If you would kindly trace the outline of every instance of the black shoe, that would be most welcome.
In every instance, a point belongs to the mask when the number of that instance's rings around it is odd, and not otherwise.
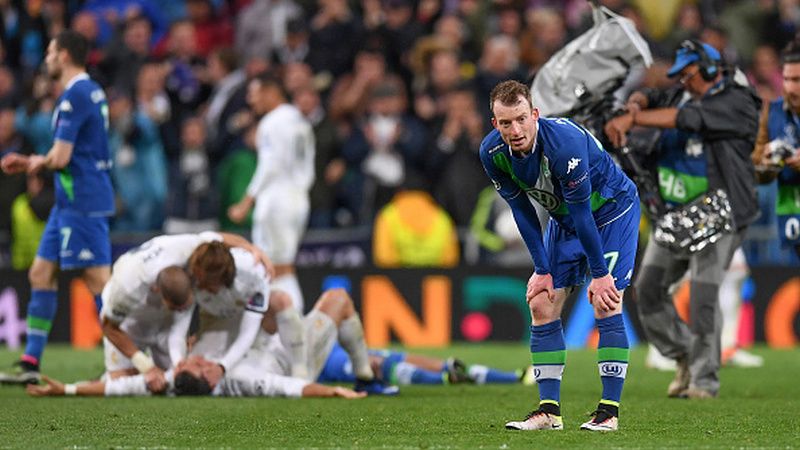
[[[10,370],[5,372],[0,372],[0,384],[19,385],[38,384],[40,380],[39,366],[25,361],[16,361],[12,366]]]
[[[451,384],[464,383],[475,383],[475,381],[468,373],[466,365],[460,360],[453,357],[451,357],[446,360],[447,381]]]

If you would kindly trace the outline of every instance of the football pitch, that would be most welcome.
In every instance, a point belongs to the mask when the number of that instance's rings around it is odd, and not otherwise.
[[[726,368],[721,371],[722,389],[720,399],[692,401],[666,398],[665,389],[673,374],[644,368],[645,347],[634,349],[622,402],[619,432],[598,434],[577,430],[599,400],[600,388],[594,350],[569,351],[562,392],[565,431],[517,432],[503,429],[505,421],[522,419],[535,403],[536,387],[517,385],[471,386],[405,386],[398,397],[356,400],[324,399],[210,398],[29,398],[19,387],[0,387],[0,448],[366,448],[406,449],[419,448],[624,448],[794,448],[800,445],[800,350],[781,351],[758,348],[754,352],[765,357],[765,367],[757,369]],[[468,362],[484,363],[505,369],[521,368],[531,358],[524,344],[457,344],[447,349],[422,350],[418,352],[438,356],[456,355]],[[45,372],[65,382],[97,377],[102,371],[102,351],[76,351],[64,346],[49,346],[45,355]],[[19,353],[0,349],[0,364],[5,365]]]

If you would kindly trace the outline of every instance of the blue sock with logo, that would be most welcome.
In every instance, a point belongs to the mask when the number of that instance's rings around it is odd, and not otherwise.
[[[27,326],[27,335],[25,351],[21,359],[30,363],[38,365],[49,335],[57,309],[57,291],[32,289],[31,298],[28,305]]]
[[[540,404],[551,404],[556,406],[559,411],[556,415],[560,415],[560,385],[566,361],[566,350],[561,319],[542,325],[531,325],[530,349],[532,356],[532,362],[539,391]]]
[[[622,314],[617,314],[612,316],[595,320],[599,332],[598,355],[598,366],[603,388],[602,397],[600,403],[618,408],[627,371],[629,358],[629,346]]]

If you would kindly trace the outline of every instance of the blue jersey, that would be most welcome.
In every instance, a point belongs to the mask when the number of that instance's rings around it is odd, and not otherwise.
[[[114,214],[114,197],[110,174],[111,163],[107,130],[108,126],[108,105],[102,88],[84,73],[72,79],[57,102],[53,116],[54,140],[61,140],[73,144],[73,150],[68,165],[57,172],[55,177],[56,193],[56,205],[63,210],[71,210],[95,216],[108,216]]]
[[[778,218],[779,234],[782,244],[789,247],[800,246],[800,173],[787,166],[782,169],[777,176],[778,192],[776,206],[776,211]],[[785,140],[795,148],[800,147],[800,118],[785,106],[783,97],[770,103],[767,128],[769,140],[781,139]]]
[[[596,229],[615,220],[628,211],[638,199],[635,185],[615,164],[593,135],[569,119],[559,118],[540,118],[534,150],[523,157],[513,156],[509,146],[503,141],[499,132],[495,129],[485,137],[480,147],[480,157],[486,171],[499,193],[511,206],[521,233],[533,257],[538,273],[550,273],[550,268],[541,243],[542,237],[538,222],[530,218],[535,212],[527,197],[534,199],[545,208],[567,234],[577,234],[590,261],[593,275],[597,277],[608,273]]]

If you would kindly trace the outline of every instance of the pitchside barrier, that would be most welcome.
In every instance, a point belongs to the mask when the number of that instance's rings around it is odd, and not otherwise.
[[[343,287],[350,292],[361,314],[368,344],[377,348],[394,343],[411,346],[434,347],[446,346],[454,341],[528,341],[530,318],[524,298],[529,271],[520,269],[506,269],[463,267],[450,270],[397,269],[393,270],[370,268],[335,270],[316,268],[301,269],[298,273],[308,309],[325,287]],[[742,290],[744,301],[739,326],[739,342],[746,346],[754,341],[765,342],[772,347],[796,347],[800,333],[800,274],[795,267],[760,267],[753,270]],[[52,342],[70,342],[78,348],[92,348],[100,342],[101,333],[92,296],[76,272],[64,272],[59,277],[59,309],[50,336]],[[23,342],[26,330],[25,315],[30,291],[26,272],[0,270],[0,345],[16,348]],[[564,309],[565,337],[569,347],[595,346],[597,338],[592,312],[584,290],[578,290],[568,299]],[[625,294],[624,316],[628,326],[630,342],[635,343],[642,339],[633,296],[630,288]],[[674,295],[679,312],[688,320],[688,285]]]

